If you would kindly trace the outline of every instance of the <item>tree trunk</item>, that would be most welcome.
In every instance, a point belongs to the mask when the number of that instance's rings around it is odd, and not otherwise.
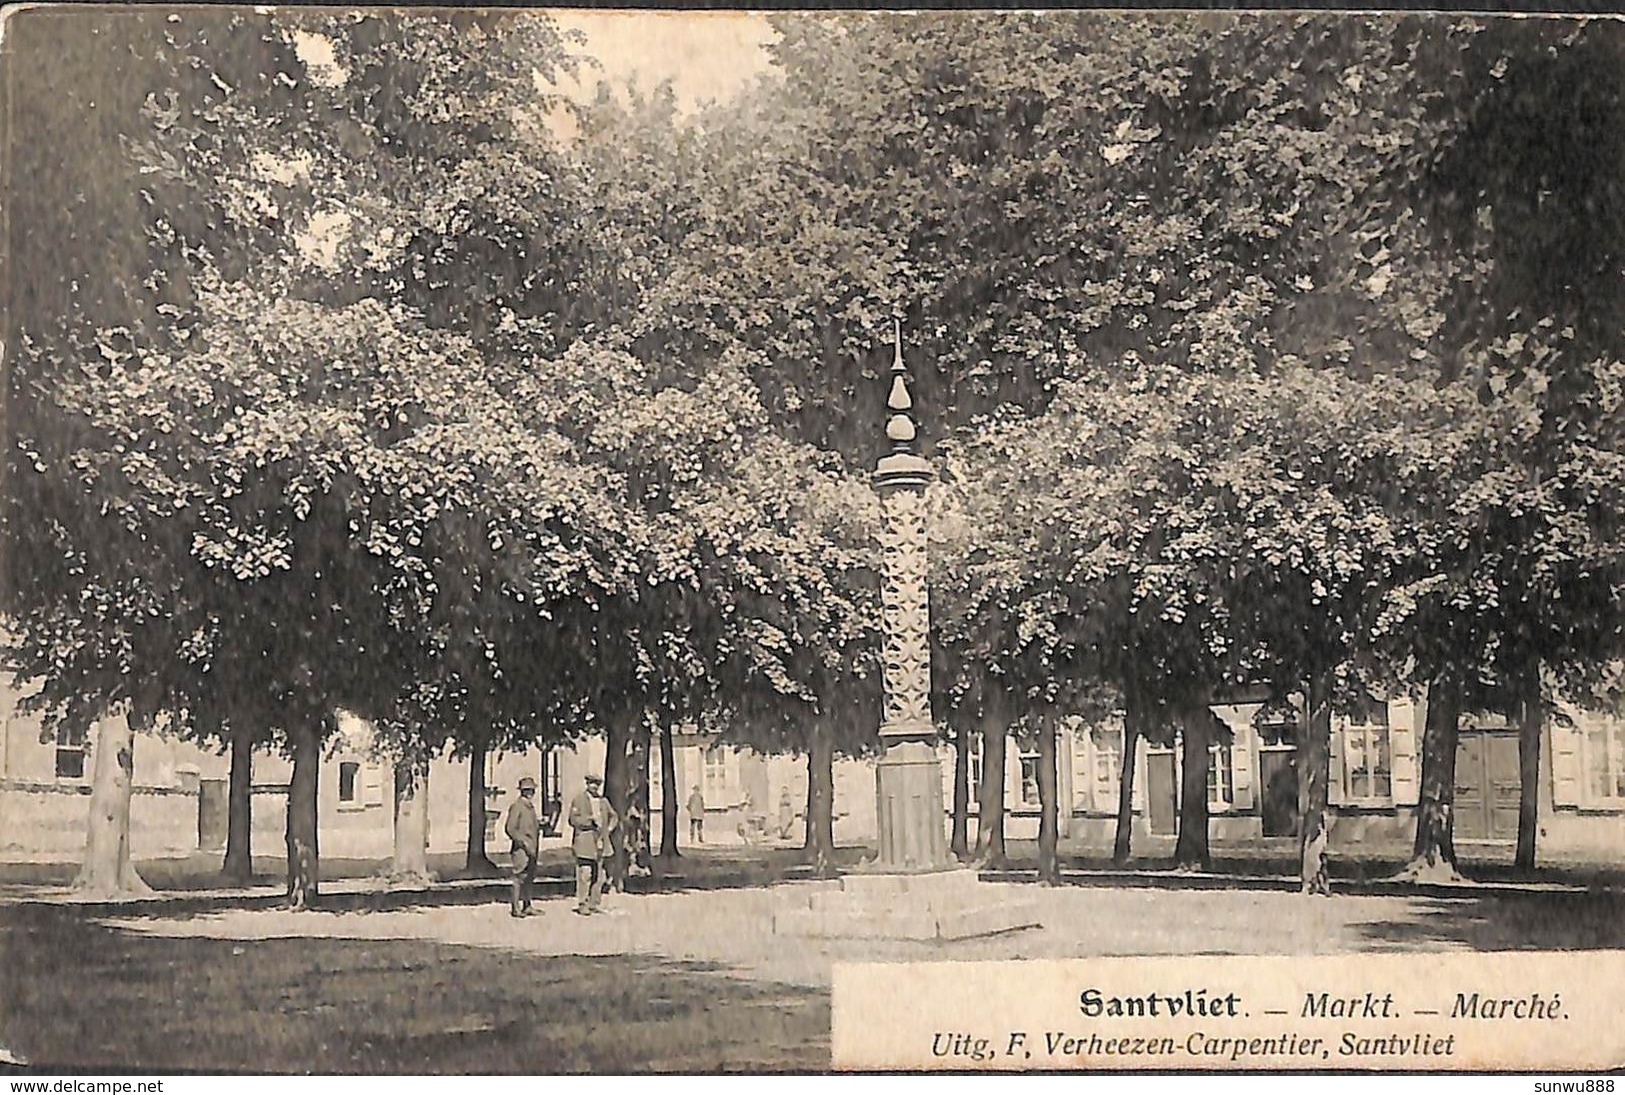
[[[1113,863],[1118,866],[1124,866],[1130,860],[1133,820],[1133,790],[1137,764],[1137,747],[1145,717],[1144,706],[1135,689],[1127,688],[1125,694],[1124,735],[1113,854]]]
[[[978,822],[977,837],[973,860],[985,867],[997,869],[1007,865],[1004,831],[1005,768],[1007,728],[1003,720],[1002,705],[996,705],[984,717],[982,736],[983,750],[983,769],[978,798]]]
[[[833,743],[827,727],[815,723],[809,735],[808,768],[808,798],[804,852],[807,860],[812,866],[815,877],[828,878],[837,875],[833,834]]]
[[[233,726],[230,737],[230,767],[228,791],[228,826],[227,841],[222,869],[226,878],[239,882],[249,882],[252,877],[252,794],[253,734],[246,728]]]
[[[1302,749],[1297,754],[1299,760],[1298,803],[1300,838],[1300,889],[1304,894],[1330,895],[1327,853],[1329,835],[1328,796],[1330,773],[1330,745],[1332,702],[1332,675],[1323,671],[1312,675],[1308,683],[1306,731]]]
[[[1400,878],[1423,881],[1460,880],[1453,843],[1453,811],[1460,688],[1453,672],[1447,671],[1438,675],[1430,685],[1423,737],[1417,824],[1412,860],[1400,874]]]
[[[394,826],[393,854],[389,875],[391,882],[409,885],[427,885],[435,880],[428,866],[427,853],[429,832],[428,791],[429,765],[404,761],[395,765]]]
[[[1174,856],[1176,866],[1206,869],[1210,866],[1208,796],[1207,782],[1211,760],[1209,748],[1213,715],[1205,702],[1197,700],[1190,703],[1182,713],[1180,725],[1182,771],[1180,784],[1179,825]]]
[[[661,824],[661,856],[667,858],[679,858],[678,840],[679,822],[678,812],[680,789],[676,771],[672,728],[668,720],[660,729],[659,748],[663,790]]]
[[[651,852],[649,835],[650,825],[651,790],[649,777],[651,761],[651,733],[648,721],[642,718],[632,731],[631,756],[629,779],[629,804],[627,833],[629,861],[643,871],[651,868]]]
[[[1058,855],[1058,784],[1056,728],[1049,719],[1040,720],[1038,731],[1038,759],[1037,782],[1040,806],[1040,816],[1038,836],[1038,877],[1041,882],[1051,885],[1060,885],[1060,873]]]
[[[130,819],[133,777],[134,720],[141,721],[134,713],[109,713],[98,722],[91,746],[94,767],[84,860],[72,888],[93,897],[104,897],[151,894],[152,890],[133,867],[130,844]]]
[[[606,888],[611,888],[624,893],[627,864],[627,819],[630,796],[630,769],[628,751],[630,734],[627,725],[619,719],[611,719],[606,729],[606,749],[604,775],[605,795],[619,822],[611,832],[610,851],[605,865],[607,871]]]
[[[953,780],[951,852],[961,862],[968,861],[970,853],[968,829],[970,731],[962,725],[955,733],[955,750]]]
[[[318,797],[322,731],[314,720],[296,717],[286,731],[293,763],[288,795],[286,827],[287,900],[290,909],[305,910],[315,908],[319,887]]]
[[[1531,658],[1520,677],[1516,716],[1519,730],[1519,761],[1520,783],[1519,818],[1515,862],[1516,868],[1531,871],[1536,867],[1537,847],[1540,751],[1544,716],[1540,682],[1540,663],[1538,658]]]
[[[469,759],[469,774],[465,869],[470,876],[494,876],[499,872],[488,856],[486,846],[486,831],[487,789],[485,780],[487,745],[483,740],[477,740],[471,744]]]

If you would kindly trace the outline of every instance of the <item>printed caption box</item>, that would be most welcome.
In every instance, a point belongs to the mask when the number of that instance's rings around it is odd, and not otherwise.
[[[835,1069],[1016,1070],[1034,1069],[1516,1071],[1618,1069],[1625,1059],[1625,951],[1590,952],[1271,957],[1165,957],[889,964],[844,962],[833,969],[832,1059]]]

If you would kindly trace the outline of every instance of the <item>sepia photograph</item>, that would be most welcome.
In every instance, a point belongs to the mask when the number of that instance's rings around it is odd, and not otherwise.
[[[1625,21],[1434,12],[670,10],[38,4],[0,14],[0,1063],[13,1091],[163,1093],[163,1086],[25,1086],[27,1075],[486,1076],[956,1072],[1599,1074],[1625,1069],[1625,331]],[[1612,1092],[1611,1078],[1533,1090]]]

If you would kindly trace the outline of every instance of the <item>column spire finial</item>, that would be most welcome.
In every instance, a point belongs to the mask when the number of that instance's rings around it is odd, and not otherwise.
[[[900,319],[894,319],[894,361],[891,369],[892,377],[887,403],[889,414],[886,431],[894,452],[910,452],[917,435],[917,429],[910,412],[914,409],[908,386],[908,378],[903,358]]]

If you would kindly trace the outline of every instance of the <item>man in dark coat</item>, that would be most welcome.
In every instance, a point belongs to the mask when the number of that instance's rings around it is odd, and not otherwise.
[[[611,835],[619,821],[616,813],[602,794],[602,778],[594,773],[585,776],[585,786],[571,801],[567,820],[572,830],[572,848],[576,869],[576,913],[586,915],[601,911],[603,883],[603,859],[612,853]]]
[[[531,907],[534,877],[539,853],[540,825],[533,801],[536,790],[536,782],[529,777],[522,777],[518,783],[519,798],[514,801],[508,812],[504,830],[511,842],[511,865],[513,874],[510,915],[516,918],[533,915]]]

